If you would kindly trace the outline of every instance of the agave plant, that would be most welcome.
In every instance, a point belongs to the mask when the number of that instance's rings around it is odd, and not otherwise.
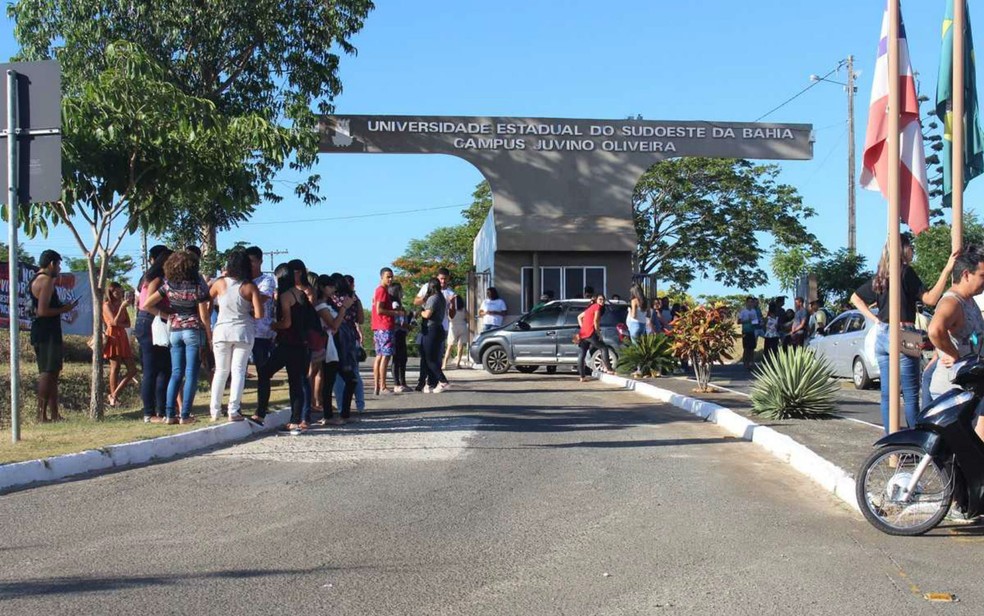
[[[790,347],[771,354],[755,372],[756,378],[751,395],[752,411],[756,414],[773,419],[800,418],[814,418],[828,415],[836,410],[834,399],[839,388],[836,382],[831,380],[832,372],[825,359],[817,356],[812,350],[802,347]]]
[[[672,343],[667,336],[660,334],[642,335],[622,350],[616,368],[618,372],[625,374],[633,372],[638,372],[645,376],[657,376],[670,373],[676,367],[677,362],[673,355]]]

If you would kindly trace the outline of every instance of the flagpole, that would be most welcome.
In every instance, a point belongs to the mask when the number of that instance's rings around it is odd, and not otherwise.
[[[965,45],[964,34],[965,8],[965,0],[953,0],[954,19],[952,25],[953,61],[952,82],[952,160],[951,164],[952,174],[952,215],[951,242],[952,252],[962,249],[963,231],[964,148],[965,132],[964,92],[965,64],[964,49]]]
[[[898,0],[889,0],[888,5],[889,22],[888,45],[888,72],[889,80],[887,153],[888,157],[888,194],[889,198],[888,219],[889,271],[889,433],[898,432],[900,425],[900,342],[901,296],[899,292],[901,279],[901,250],[899,233],[901,192],[900,187],[900,110],[899,5]]]

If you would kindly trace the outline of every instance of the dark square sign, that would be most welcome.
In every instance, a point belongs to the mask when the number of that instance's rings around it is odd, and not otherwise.
[[[18,126],[21,130],[19,141],[19,203],[58,201],[62,195],[61,146],[61,107],[60,68],[57,61],[0,63],[0,130],[7,131],[9,97],[8,88],[8,70],[17,73],[17,98]],[[8,148],[6,134],[0,141],[0,189],[3,193],[2,202],[7,203],[7,168]]]

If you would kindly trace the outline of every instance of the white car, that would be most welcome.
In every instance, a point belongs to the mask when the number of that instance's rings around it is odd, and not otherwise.
[[[874,352],[875,324],[867,322],[863,315],[857,310],[850,310],[844,312],[829,322],[823,333],[816,335],[808,341],[807,346],[826,359],[836,377],[850,378],[857,389],[867,389],[880,378],[879,368]]]

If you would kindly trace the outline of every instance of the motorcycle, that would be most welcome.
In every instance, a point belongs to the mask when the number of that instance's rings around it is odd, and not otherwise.
[[[961,359],[952,383],[958,387],[942,395],[921,412],[914,427],[885,436],[875,443],[876,450],[862,463],[856,479],[857,502],[864,517],[879,530],[888,534],[910,536],[923,534],[935,527],[947,516],[952,504],[970,520],[984,513],[984,444],[974,431],[974,421],[984,409],[984,360],[979,351]]]

